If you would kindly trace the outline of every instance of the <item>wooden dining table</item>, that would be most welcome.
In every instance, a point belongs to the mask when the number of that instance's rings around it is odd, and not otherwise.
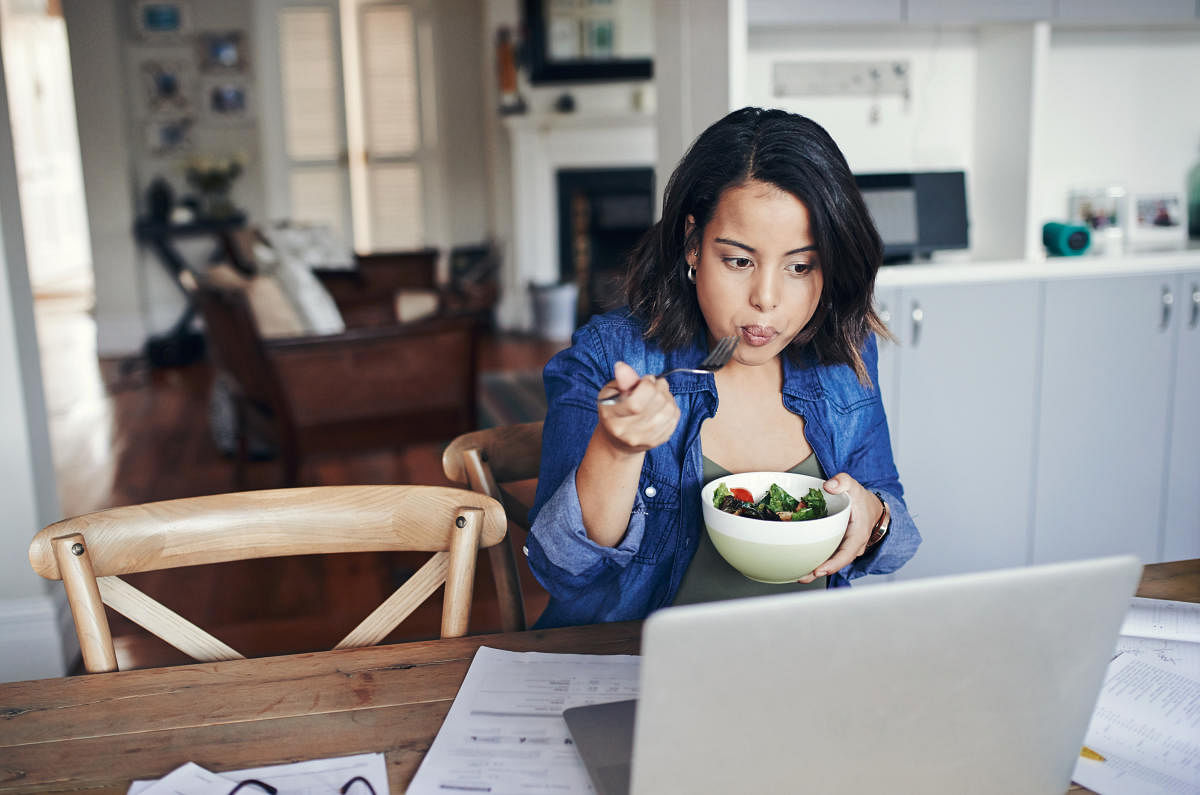
[[[0,792],[65,792],[124,793],[133,779],[159,778],[189,760],[215,771],[369,752],[384,753],[392,793],[403,793],[449,711],[477,648],[484,645],[505,650],[605,654],[635,654],[639,652],[641,622],[630,622],[487,635],[322,652],[0,684]],[[1147,565],[1137,594],[1146,597],[1200,602],[1200,560]]]

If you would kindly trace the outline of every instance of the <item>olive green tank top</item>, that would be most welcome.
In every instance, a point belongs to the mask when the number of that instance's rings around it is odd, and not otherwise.
[[[702,529],[696,552],[683,578],[680,588],[673,601],[673,605],[678,605],[812,589],[825,589],[827,577],[821,577],[808,584],[794,583],[775,584],[761,583],[745,577],[722,558],[712,543],[706,530]],[[825,474],[815,455],[811,455],[788,471],[826,479]],[[703,484],[732,473],[704,456],[703,461]]]

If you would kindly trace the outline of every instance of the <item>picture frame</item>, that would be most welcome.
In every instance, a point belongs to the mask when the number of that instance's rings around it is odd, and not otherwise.
[[[622,19],[615,0],[522,0],[522,20],[525,32],[523,46],[531,85],[542,85],[588,81],[610,81],[646,80],[653,77],[653,62],[650,52],[618,56],[618,40],[624,38],[621,27],[615,20]],[[649,29],[654,17],[643,4],[634,4],[629,7],[641,15],[641,26]]]
[[[1092,251],[1096,253],[1113,252],[1123,247],[1126,232],[1128,208],[1125,189],[1119,185],[1100,188],[1085,188],[1070,191],[1068,201],[1068,217],[1070,222],[1089,227],[1092,239]]]
[[[253,120],[253,97],[251,91],[251,83],[244,75],[209,75],[201,79],[200,94],[200,119],[203,124],[221,126],[245,124]]]
[[[1158,191],[1131,194],[1129,205],[1129,243],[1134,248],[1171,248],[1182,247],[1186,244],[1188,227],[1187,206],[1183,194],[1178,191]]]
[[[170,41],[179,40],[191,33],[191,9],[188,0],[132,0],[131,7],[135,35],[146,41]]]
[[[153,120],[146,123],[144,140],[147,152],[154,157],[168,157],[191,151],[193,144],[191,133],[195,121],[189,117]]]
[[[197,42],[198,60],[201,71],[206,73],[245,72],[248,67],[248,47],[243,33],[239,31],[227,32],[201,32],[196,37]]]
[[[190,55],[178,53],[149,53],[142,56],[137,62],[137,75],[142,88],[140,109],[143,117],[166,119],[191,114],[194,110],[195,93],[196,89],[194,64]]]

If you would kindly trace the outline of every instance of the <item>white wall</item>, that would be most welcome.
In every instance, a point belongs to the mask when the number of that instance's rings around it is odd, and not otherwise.
[[[781,108],[810,117],[829,130],[855,172],[964,169],[972,162],[973,119],[975,99],[976,33],[968,28],[864,28],[750,30],[746,94],[748,104]],[[772,66],[779,61],[887,61],[907,61],[910,67],[910,98],[888,95],[875,100],[868,96],[827,96],[775,97],[772,88]],[[871,106],[878,103],[878,122],[870,121]]]
[[[1200,28],[1184,29],[1163,28],[1119,31],[1089,30],[1051,30],[1045,110],[1035,131],[1040,177],[1032,215],[1037,222],[1066,219],[1068,194],[1071,189],[1122,186],[1132,193],[1170,191],[1184,194],[1187,169],[1200,158]]]
[[[125,102],[122,91],[123,73],[119,47],[118,0],[63,0],[63,11],[67,28],[93,264],[98,352],[102,355],[121,355],[138,350],[147,331],[141,311],[137,253],[132,236],[134,190],[125,118]]]
[[[33,573],[28,561],[28,545],[35,532],[59,516],[29,277],[26,265],[20,207],[6,87],[0,72],[0,160],[0,418],[0,505],[4,505],[0,520],[0,681],[58,675],[64,672],[63,653],[57,625],[55,601],[49,596],[51,586]]]

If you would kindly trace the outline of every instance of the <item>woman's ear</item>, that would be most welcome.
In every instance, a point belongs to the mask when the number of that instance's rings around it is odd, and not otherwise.
[[[695,265],[698,258],[698,245],[694,238],[696,227],[694,216],[689,213],[685,220],[683,247],[684,248],[685,260],[689,265]]]

